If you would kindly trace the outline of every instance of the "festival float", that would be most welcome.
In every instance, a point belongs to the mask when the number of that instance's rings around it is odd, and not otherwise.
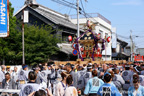
[[[65,64],[69,62],[69,63],[76,64],[86,64],[90,62],[93,63],[100,63],[98,64],[106,62],[109,63],[116,63],[112,61],[103,61],[102,58],[102,53],[105,49],[105,43],[110,43],[111,39],[111,37],[109,36],[105,36],[105,38],[102,38],[100,33],[96,33],[94,32],[96,24],[95,25],[92,21],[88,20],[86,24],[87,28],[87,30],[82,34],[78,37],[74,39],[74,43],[72,45],[73,50],[72,52],[74,56],[78,56],[79,59],[75,60],[77,61],[72,61],[62,62],[59,64]],[[68,36],[69,43],[70,42],[72,41],[72,36]]]

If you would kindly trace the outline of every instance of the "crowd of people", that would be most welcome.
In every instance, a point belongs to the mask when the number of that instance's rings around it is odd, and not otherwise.
[[[4,93],[2,91],[0,96],[6,95],[9,96],[144,96],[144,64],[127,64],[129,63],[117,65],[115,64],[98,64],[94,63],[94,64],[90,63],[81,65],[75,64],[75,65],[68,63],[64,65],[65,64],[57,65],[53,64],[49,66],[45,63],[43,64],[36,64],[34,65],[30,68],[28,68],[28,65],[22,65],[22,69],[19,71],[17,71],[17,67],[14,67],[14,70],[10,70],[10,66],[6,67],[5,65],[1,65],[0,78],[0,89],[16,89],[20,90],[19,94],[14,93],[10,92]]]

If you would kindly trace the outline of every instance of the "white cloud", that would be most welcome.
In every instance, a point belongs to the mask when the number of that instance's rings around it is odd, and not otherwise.
[[[114,3],[111,4],[113,5],[141,5],[143,3],[141,1],[137,0],[128,0],[126,1]]]

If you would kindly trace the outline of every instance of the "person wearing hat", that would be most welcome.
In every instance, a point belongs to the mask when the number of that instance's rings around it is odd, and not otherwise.
[[[112,78],[111,74],[108,72],[107,71],[104,75],[104,82],[105,82],[99,89],[97,93],[98,96],[122,96],[118,90],[115,86],[111,84]]]
[[[123,86],[123,90],[128,91],[128,89],[131,85],[130,82],[131,84],[131,79],[133,75],[133,74],[130,69],[130,65],[129,64],[125,64],[125,71],[122,72],[122,76],[125,82],[125,84]]]
[[[22,85],[26,83],[28,80],[28,73],[29,73],[28,69],[28,65],[23,64],[22,67],[21,71],[19,71],[18,76],[18,80],[19,84],[18,85],[18,89],[20,89]]]
[[[6,73],[10,73],[11,75],[12,71],[13,70],[10,70],[11,67],[10,66],[6,66]]]
[[[100,88],[100,85],[101,87],[104,83],[102,80],[97,77],[97,70],[94,69],[92,72],[92,78],[88,80],[87,84],[84,91],[84,94],[90,96],[96,96],[99,88]]]
[[[92,78],[92,72],[91,74],[92,70],[92,65],[88,65],[87,67],[87,71],[84,76],[84,86],[86,86],[86,85],[88,81],[88,80]]]
[[[87,70],[87,65],[85,64],[83,64],[83,67],[86,72]]]
[[[133,86],[131,86],[128,90],[128,96],[144,96],[144,86],[143,88],[140,84],[139,75],[138,74],[134,74],[133,77]]]

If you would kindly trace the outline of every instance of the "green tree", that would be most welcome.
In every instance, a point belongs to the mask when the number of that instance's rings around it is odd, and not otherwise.
[[[57,54],[58,48],[56,45],[60,40],[57,39],[56,36],[55,36],[50,33],[56,30],[53,30],[51,26],[37,26],[33,25],[31,26],[25,25],[25,56],[26,64],[32,64],[46,62],[50,59],[52,55]],[[10,2],[9,8],[10,12],[9,20],[10,20],[9,24],[10,33],[9,37],[5,38],[0,38],[0,61],[6,60],[6,64],[11,65],[22,64],[22,31],[17,29],[21,29],[21,23],[17,23],[18,19],[17,21],[16,17],[13,17],[14,7],[13,9]]]
[[[25,25],[25,53],[26,63],[28,64],[32,64],[46,62],[49,60],[52,55],[57,54],[58,49],[59,50],[57,46],[55,45],[57,44],[59,40],[55,37],[57,36],[52,35],[51,33],[54,31],[51,26],[40,26],[42,27],[32,25],[32,26]]]
[[[22,33],[18,32],[16,22],[16,17],[13,16],[14,8],[13,8],[11,3],[9,3],[9,28],[10,34],[9,32],[9,37],[5,38],[0,38],[0,46],[1,44],[0,49],[0,59],[1,61],[4,60],[7,62],[8,61],[12,63],[17,63],[12,61],[17,61],[14,59],[18,59],[16,58],[17,56],[17,54],[19,54],[21,47],[21,42],[17,42],[17,41],[21,41],[21,38],[18,38],[22,35],[20,34]],[[17,62],[18,64],[18,61]]]

